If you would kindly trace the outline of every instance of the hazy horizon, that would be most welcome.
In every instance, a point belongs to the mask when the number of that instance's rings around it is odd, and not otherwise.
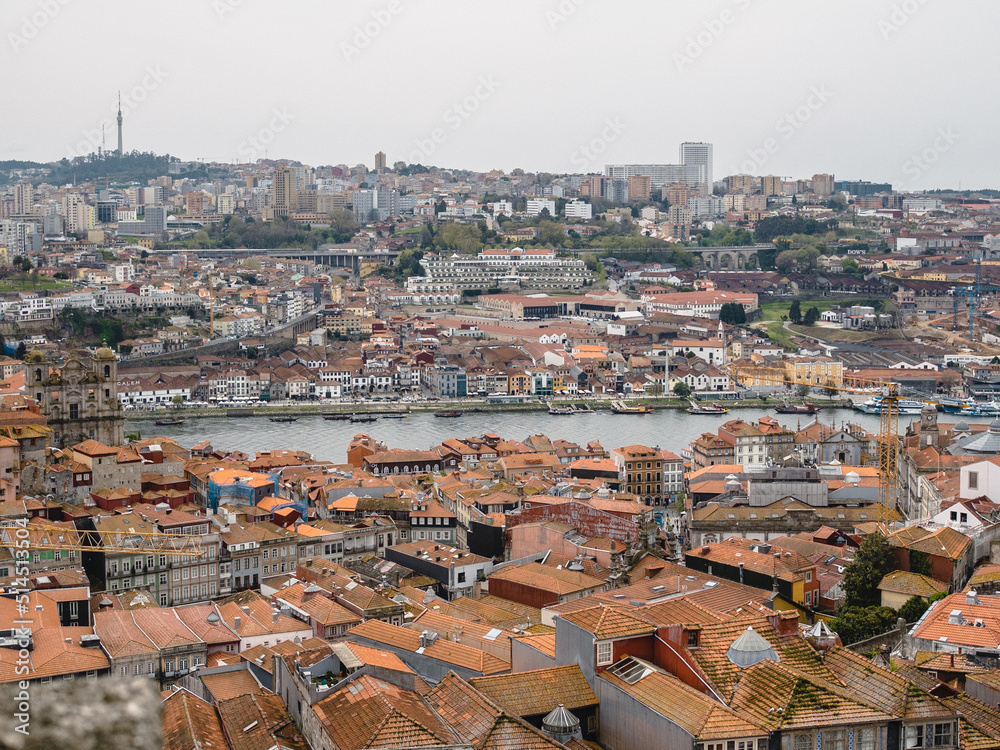
[[[48,162],[96,151],[104,122],[106,148],[116,148],[117,91],[123,90],[124,149],[168,153],[189,161],[249,162],[265,156],[310,164],[373,163],[375,151],[385,151],[388,160],[461,169],[570,173],[601,172],[606,163],[675,163],[682,140],[714,143],[715,180],[738,171],[806,179],[816,172],[893,184],[898,189],[988,189],[998,183],[990,134],[999,104],[981,93],[980,78],[991,67],[991,33],[1000,19],[1000,7],[980,0],[950,6],[922,0],[898,2],[847,0],[832,6],[765,0],[611,4],[605,0],[514,0],[501,7],[447,0],[419,5],[403,0],[332,5],[316,0],[279,4],[266,0],[176,0],[167,7],[112,0],[8,0],[3,9],[3,59],[12,105],[0,158]]]

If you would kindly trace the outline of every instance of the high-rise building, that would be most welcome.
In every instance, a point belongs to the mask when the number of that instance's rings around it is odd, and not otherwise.
[[[401,214],[399,200],[400,196],[398,190],[381,188],[376,191],[375,206],[377,210],[380,222],[391,216],[398,216]]]
[[[777,196],[782,194],[782,178],[779,176],[768,175],[761,178],[761,191],[764,196],[768,197],[773,196]]]
[[[93,207],[87,205],[84,195],[77,193],[67,193],[63,200],[63,214],[65,218],[67,231],[75,233],[84,232],[94,228],[94,214]]]
[[[830,174],[814,174],[811,181],[811,186],[813,191],[817,196],[826,197],[832,195],[834,191],[835,182],[834,175]]]
[[[0,223],[0,246],[7,248],[8,258],[12,258],[19,255],[25,255],[32,250],[41,250],[41,236],[38,232],[36,224],[29,222],[25,222],[3,219]]]
[[[697,166],[701,170],[700,181],[700,188],[703,195],[711,194],[713,181],[713,147],[711,143],[697,142],[686,142],[679,145],[679,153],[680,163],[685,166]]]
[[[217,196],[216,203],[217,212],[222,215],[230,215],[234,213],[236,206],[236,196],[231,193],[222,193]]]
[[[286,165],[282,165],[272,173],[272,204],[275,216],[285,216],[298,210],[297,183],[295,171]]]
[[[686,206],[693,192],[685,185],[675,184],[663,188],[663,197],[667,202],[669,206]]]
[[[376,198],[375,191],[369,190],[358,190],[353,193],[353,211],[356,217],[359,222],[366,222],[371,220],[372,215],[376,208],[375,203]]]
[[[649,200],[651,193],[651,182],[649,176],[643,175],[634,175],[628,178],[628,187],[629,199],[633,201],[642,200]]]
[[[118,233],[123,234],[154,235],[160,235],[166,232],[169,213],[169,208],[165,205],[147,205],[144,209],[144,218],[140,220],[118,220]]]
[[[34,200],[34,193],[32,185],[27,182],[18,182],[14,188],[14,214],[20,216],[31,214]]]
[[[605,176],[626,179],[633,176],[649,176],[651,189],[659,189],[668,184],[681,183],[698,190],[705,195],[710,194],[713,180],[713,155],[712,144],[689,142],[680,144],[680,164],[629,164],[605,165]]]
[[[604,180],[602,197],[614,203],[628,203],[630,199],[630,178],[613,178]]]
[[[386,168],[386,154],[380,150],[375,156],[375,170],[378,172],[384,171]]]
[[[752,175],[741,174],[737,175],[730,175],[725,178],[726,192],[731,194],[736,193],[748,194],[752,192],[753,180]]]

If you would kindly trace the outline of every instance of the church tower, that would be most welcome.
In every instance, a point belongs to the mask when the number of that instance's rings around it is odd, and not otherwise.
[[[25,394],[36,399],[52,431],[52,446],[58,448],[68,447],[89,439],[111,446],[121,445],[124,441],[124,419],[117,392],[117,357],[110,348],[103,346],[92,357],[88,354],[70,357],[58,366],[53,366],[39,350],[32,351],[25,358],[26,381]]]

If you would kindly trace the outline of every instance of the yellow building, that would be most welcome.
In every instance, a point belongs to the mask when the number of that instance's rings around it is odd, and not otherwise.
[[[822,386],[831,385],[840,387],[843,383],[843,363],[828,357],[802,357],[785,360],[785,368],[788,376],[787,380],[796,385]]]

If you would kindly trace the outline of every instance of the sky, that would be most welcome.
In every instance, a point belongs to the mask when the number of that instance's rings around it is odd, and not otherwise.
[[[123,92],[124,148],[172,154],[186,160],[245,162],[268,156],[314,165],[373,163],[378,150],[394,161],[485,171],[492,169],[584,173],[602,172],[606,163],[676,163],[682,140],[714,143],[714,178],[736,173],[806,178],[818,173],[890,183],[900,190],[1000,187],[995,136],[1000,115],[995,79],[995,29],[1000,27],[1000,3],[987,0],[509,0],[104,0],[3,0],[0,10],[0,53],[6,115],[0,137],[0,159],[50,161],[116,145],[117,94]]]

